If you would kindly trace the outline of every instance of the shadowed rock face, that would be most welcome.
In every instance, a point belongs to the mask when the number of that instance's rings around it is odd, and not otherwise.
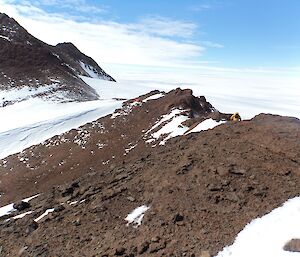
[[[110,81],[115,81],[116,80],[109,75],[100,67],[98,65],[91,57],[87,56],[78,50],[75,45],[69,42],[67,43],[61,43],[56,45],[54,49],[64,61],[65,62],[71,65],[75,70],[78,75],[87,76],[89,77],[91,75],[85,70],[87,69],[94,73],[93,76],[96,77]]]
[[[90,77],[92,73],[98,78],[113,81],[115,80],[103,71],[93,59],[83,54],[71,43],[65,43],[55,46],[51,46],[37,39],[31,35],[19,24],[13,19],[4,14],[0,14],[0,89],[7,89],[26,86],[37,88],[46,85],[53,85],[53,89],[51,93],[59,92],[69,100],[81,101],[88,100],[94,100],[98,98],[97,92],[80,79],[79,75]],[[90,69],[91,73],[85,72]]]
[[[215,110],[211,104],[207,102],[205,96],[197,97],[193,95],[193,91],[189,89],[181,90],[180,88],[176,88],[178,89],[172,91],[165,97],[166,99],[167,104],[166,109],[169,110],[175,107],[178,107],[190,111],[190,116],[194,118],[195,117],[206,115],[214,111],[216,111]]]

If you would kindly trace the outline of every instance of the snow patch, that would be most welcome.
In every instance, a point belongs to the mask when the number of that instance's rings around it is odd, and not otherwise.
[[[43,214],[38,217],[39,218],[34,219],[35,222],[37,222],[41,220],[50,213],[54,211],[56,209],[53,208],[51,209],[47,209]]]
[[[127,224],[128,227],[131,224],[133,224],[133,227],[136,228],[141,225],[142,221],[146,211],[150,209],[151,208],[145,205],[143,205],[135,209],[129,214],[127,216],[125,219],[128,223]]]
[[[137,146],[137,144],[133,145],[131,144],[133,143],[130,143],[128,144],[129,148],[126,148],[125,151],[124,155],[126,155]]]
[[[74,205],[78,203],[78,201],[74,201],[69,203],[70,205]]]
[[[164,96],[164,94],[160,93],[153,95],[143,100],[142,102],[145,103],[150,100],[155,100],[160,98]]]
[[[8,41],[12,41],[7,37],[2,35],[0,35],[0,38],[2,38]]]
[[[237,236],[233,245],[225,247],[216,257],[251,257],[255,256],[264,257],[270,256],[275,257],[285,257],[300,256],[299,253],[292,253],[283,250],[283,246],[290,240],[294,238],[300,238],[300,224],[299,220],[300,214],[300,196],[287,201],[284,205],[274,210],[261,218],[255,219],[242,230]]]
[[[211,118],[209,119],[207,119],[200,123],[195,127],[191,130],[187,132],[189,133],[186,134],[197,132],[204,131],[209,129],[213,129],[213,128],[226,122],[227,121],[216,121]]]
[[[183,135],[188,129],[189,128],[181,124],[189,119],[187,116],[181,114],[185,112],[185,110],[173,109],[169,114],[162,116],[162,118],[151,128],[146,132],[146,135],[163,125],[164,126],[157,131],[151,134],[151,137],[155,139],[159,139],[162,135],[168,135],[158,144],[163,145],[171,138],[181,135]],[[151,142],[151,139],[150,139],[145,142]]]
[[[34,213],[31,211],[29,211],[15,216],[13,218],[14,220],[23,218],[24,217],[29,214]]]

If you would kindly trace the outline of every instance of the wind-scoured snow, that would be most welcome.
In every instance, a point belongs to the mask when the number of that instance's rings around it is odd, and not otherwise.
[[[5,102],[10,102],[14,103],[14,102],[26,100],[30,98],[35,97],[38,95],[46,94],[48,92],[54,89],[56,85],[55,83],[51,85],[46,85],[42,87],[34,88],[26,86],[25,86],[21,88],[14,88],[7,90],[1,90],[0,93],[0,107],[1,105],[2,107]]]
[[[156,94],[151,96],[147,98],[142,101],[144,103],[150,100],[155,100],[160,98],[164,96],[164,94],[160,93],[158,94]]]
[[[83,70],[92,78],[103,78],[97,73],[96,73],[92,66],[86,64],[81,61],[79,63]]]
[[[125,219],[128,223],[127,222],[127,226],[131,224],[136,228],[141,225],[142,221],[146,211],[150,209],[151,208],[145,205],[143,205],[135,209],[129,214],[127,216]]]
[[[164,145],[168,139],[169,140],[171,138],[182,135],[188,130],[188,129],[189,128],[181,124],[189,119],[187,116],[181,115],[179,115],[175,117],[169,122],[161,128],[161,129],[154,133],[152,135],[153,138],[157,139],[161,136],[167,134],[167,137],[162,140],[159,144],[162,145]]]
[[[164,135],[168,135],[158,144],[163,145],[171,138],[181,135],[183,135],[188,129],[189,128],[181,124],[190,119],[186,116],[181,114],[185,111],[184,110],[174,109],[168,114],[166,115],[163,115],[161,119],[151,128],[146,132],[146,135],[150,135],[153,139],[159,139],[159,138]],[[158,127],[162,126],[158,131],[154,132],[152,132],[156,130],[154,129],[160,128]],[[145,142],[150,142],[151,144],[152,140],[150,139]]]
[[[173,109],[169,114],[163,115],[161,119],[152,126],[146,133],[147,134],[152,131],[159,127],[160,126],[167,121],[169,121],[173,119],[176,115],[180,115],[182,112],[181,110],[177,109]]]
[[[216,121],[211,118],[210,118],[208,119],[207,119],[200,123],[195,127],[191,130],[187,132],[187,134],[191,133],[204,131],[209,129],[213,129],[215,127],[224,123],[226,122],[224,121]]]
[[[12,202],[11,204],[4,206],[0,208],[0,217],[5,216],[3,215],[7,215],[17,210],[13,208],[13,204],[14,205]],[[38,194],[22,200],[24,202],[28,202],[35,198],[39,196],[39,194]]]
[[[82,103],[68,103],[40,102],[40,104],[35,106],[29,106],[36,101],[32,101],[25,103],[23,102],[6,108],[0,109],[0,120],[6,120],[7,124],[1,124],[0,127],[0,159],[4,158],[12,154],[18,153],[31,146],[39,144],[52,137],[63,133],[97,119],[111,113],[116,109],[121,107],[122,103],[115,100],[105,100],[93,101]],[[23,109],[18,113],[15,109],[25,104],[29,105],[27,109]],[[10,117],[14,117],[14,119],[10,119]]]
[[[255,219],[242,230],[237,236],[233,245],[224,248],[216,257],[251,257],[255,256],[260,257],[296,257],[300,256],[300,253],[295,253],[284,251],[283,248],[286,243],[292,239],[296,238],[300,239],[300,224],[299,220],[300,214],[300,196],[287,201],[284,205],[274,210],[261,218]]]

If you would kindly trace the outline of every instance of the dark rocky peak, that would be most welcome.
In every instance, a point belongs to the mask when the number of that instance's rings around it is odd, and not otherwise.
[[[30,87],[39,88],[37,87],[51,86],[51,94],[63,95],[63,97],[66,101],[73,100],[77,101],[96,100],[98,96],[94,89],[85,83],[79,76],[80,75],[114,81],[114,79],[103,71],[95,61],[81,52],[71,43],[65,43],[54,46],[49,45],[41,41],[30,34],[16,21],[5,14],[0,13],[0,90],[5,90],[13,88]]]
[[[60,58],[65,62],[72,66],[77,74],[78,75],[90,77],[103,79],[111,81],[116,81],[109,75],[90,57],[81,52],[73,43],[69,42],[64,42],[66,43],[61,43],[57,44],[54,48],[54,50],[59,57]]]
[[[4,13],[0,13],[0,24],[3,25],[10,25],[14,24],[15,25],[19,25],[14,19],[10,17],[6,14]]]
[[[34,37],[30,34],[14,19],[3,13],[0,13],[0,39],[4,40],[7,42],[21,44],[32,45],[37,46],[41,46],[42,42]]]
[[[203,96],[197,97],[193,95],[193,91],[189,89],[185,89],[183,90],[179,88],[173,90],[166,95],[166,109],[169,110],[173,108],[177,108],[184,109],[188,110],[190,112],[190,116],[195,117],[204,115],[215,111],[214,107],[208,102],[207,102],[205,97]]]

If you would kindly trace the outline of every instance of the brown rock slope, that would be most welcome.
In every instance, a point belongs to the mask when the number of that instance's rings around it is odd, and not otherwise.
[[[107,117],[49,141],[44,145],[29,149],[25,152],[23,157],[31,167],[40,163],[37,174],[50,168],[44,163],[48,161],[52,171],[37,182],[31,193],[41,191],[43,182],[46,186],[43,194],[31,201],[31,206],[23,211],[34,211],[21,219],[0,222],[0,240],[4,256],[16,256],[21,251],[24,256],[199,256],[202,251],[208,250],[211,254],[215,254],[227,244],[231,244],[239,231],[254,218],[264,215],[290,198],[300,194],[300,123],[299,119],[261,114],[251,120],[234,123],[228,122],[211,130],[170,139],[165,146],[146,144],[143,136],[136,138],[133,134],[145,135],[144,131],[153,126],[153,122],[145,117],[157,117],[153,112],[164,114],[163,108],[172,104],[167,100],[163,106],[160,98],[145,103],[132,109],[125,115],[119,115],[113,119]],[[135,228],[124,220],[129,212],[142,205],[149,206],[141,225]],[[82,132],[87,131],[93,135],[77,148],[69,141]],[[47,184],[53,174],[56,178],[56,183],[60,183],[59,174],[66,179],[72,179],[72,172],[78,175],[76,179],[61,186]],[[50,207],[56,210],[36,223],[32,221]],[[16,155],[7,159],[11,166],[6,168],[20,169]],[[20,182],[11,179],[10,188],[23,191]],[[124,146],[130,142],[139,144],[124,156],[126,152]],[[19,193],[13,193],[6,199],[21,199]],[[54,167],[53,163],[66,160],[63,165]],[[11,169],[11,174],[17,176],[22,174]],[[5,181],[4,171],[2,166],[1,180]],[[30,170],[22,169],[25,179],[27,174]],[[110,133],[103,137],[105,129],[109,128]],[[103,148],[95,148],[100,142]],[[25,154],[35,153],[32,158]],[[212,115],[208,111],[203,117]],[[172,91],[169,96],[175,95],[176,91]],[[73,157],[65,158],[72,152]],[[181,95],[187,92],[177,91]],[[21,213],[16,211],[11,216]],[[111,146],[105,149],[105,144]]]
[[[37,39],[27,32],[18,22],[4,14],[0,12],[0,90],[28,86],[34,89],[41,87],[51,86],[47,93],[49,95],[57,92],[60,93],[57,97],[65,98],[69,100],[83,101],[84,100],[94,100],[98,97],[96,92],[79,77],[79,75],[92,76],[113,81],[115,80],[103,71],[93,59],[80,52],[73,44],[69,43],[58,44],[57,46],[51,46]],[[91,71],[91,74],[86,71]]]
[[[145,102],[145,99],[160,92],[154,91],[137,99],[125,102],[122,109],[116,111],[113,115],[109,115],[79,128],[50,139],[40,145],[31,147],[21,153],[10,156],[0,162],[0,189],[2,205],[20,199],[25,195],[30,195],[42,192],[46,189],[50,189],[53,186],[68,182],[90,171],[95,171],[99,169],[107,170],[112,166],[120,165],[124,161],[128,162],[132,158],[139,157],[141,152],[147,152],[157,142],[148,143],[144,142],[151,138],[151,133],[146,134],[150,128],[160,120],[162,116],[168,114],[171,110],[176,109],[180,110],[183,115],[191,117],[188,123],[193,124],[207,117],[214,116],[223,116],[218,114],[211,105],[204,97],[198,98],[192,95],[192,90],[185,90],[177,89],[170,92],[163,97]],[[165,124],[160,125],[153,132],[157,130]],[[13,186],[14,190],[10,190]]]

